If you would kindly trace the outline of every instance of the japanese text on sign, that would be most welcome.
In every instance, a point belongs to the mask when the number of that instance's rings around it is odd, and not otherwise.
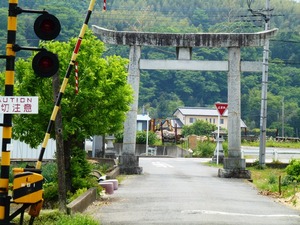
[[[27,96],[0,96],[0,113],[7,114],[38,114],[38,97],[36,96],[31,97]]]
[[[216,103],[215,105],[220,115],[222,116],[226,110],[228,106],[228,104],[226,103]]]

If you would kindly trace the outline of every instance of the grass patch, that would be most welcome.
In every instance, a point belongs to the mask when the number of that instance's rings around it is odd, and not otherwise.
[[[211,167],[219,168],[223,168],[223,164],[219,163],[220,164],[216,164],[215,162],[210,161],[208,162],[201,163]]]
[[[53,224],[58,225],[99,225],[99,223],[89,216],[84,214],[80,214],[68,215],[62,213],[57,210],[52,210],[48,211],[41,211],[41,214],[34,220],[34,224],[53,225]],[[30,217],[26,214],[25,213],[24,220],[24,224],[28,224]],[[19,224],[19,218],[15,218],[12,222]]]
[[[295,196],[297,192],[300,192],[300,183],[295,181],[291,176],[287,173],[285,168],[270,168],[266,167],[261,169],[257,164],[253,166],[245,168],[251,171],[251,178],[255,187],[256,187],[261,194],[266,195],[270,195],[270,196],[286,198]],[[212,167],[219,168],[223,168],[223,164],[218,164],[210,162],[206,162],[205,165]]]
[[[286,198],[295,195],[299,189],[299,183],[291,182],[289,180],[289,174],[288,176],[285,169],[280,169],[268,168],[260,169],[257,167],[247,167],[247,169],[251,171],[251,175],[253,182],[253,183],[262,194],[269,195]]]
[[[117,179],[119,184],[121,184],[128,176],[129,175],[125,175],[121,174],[116,177],[116,179]]]

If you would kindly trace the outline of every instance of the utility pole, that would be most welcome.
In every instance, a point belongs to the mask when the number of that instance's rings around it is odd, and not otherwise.
[[[265,162],[266,142],[266,135],[267,113],[267,96],[268,74],[268,69],[269,63],[268,65],[269,57],[269,40],[266,40],[264,47],[263,56],[262,82],[261,104],[260,125],[260,137],[259,158],[259,164],[262,168],[263,167],[265,166]],[[270,12],[274,9],[270,9],[270,0],[266,0],[265,10],[261,10],[255,11],[250,8],[252,1],[253,0],[247,0],[249,11],[254,15],[258,16],[262,16],[265,22],[265,31],[270,30],[270,20],[271,16]]]
[[[263,58],[262,88],[261,101],[261,107],[260,128],[260,139],[259,160],[259,164],[262,168],[263,167],[265,166],[265,162],[266,142],[266,134],[267,112],[267,97],[268,75],[268,69],[269,63],[268,65],[269,55],[269,40],[266,40],[265,47],[264,45]],[[266,14],[264,15],[265,23],[265,29],[266,31],[270,29],[270,0],[266,0]]]
[[[284,96],[282,99],[282,119],[281,117],[282,121],[282,137],[283,139],[285,135],[284,132]]]

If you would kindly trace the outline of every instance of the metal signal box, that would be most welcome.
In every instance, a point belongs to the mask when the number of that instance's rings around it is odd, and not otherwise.
[[[23,173],[18,173],[14,175],[13,186],[13,192],[12,196],[15,203],[36,203],[42,200],[43,190],[43,177],[41,174],[30,172],[21,172]]]

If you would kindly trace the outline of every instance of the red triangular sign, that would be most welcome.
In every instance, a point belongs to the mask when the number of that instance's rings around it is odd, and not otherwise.
[[[215,103],[215,105],[220,115],[222,116],[226,110],[228,106],[228,103]]]

